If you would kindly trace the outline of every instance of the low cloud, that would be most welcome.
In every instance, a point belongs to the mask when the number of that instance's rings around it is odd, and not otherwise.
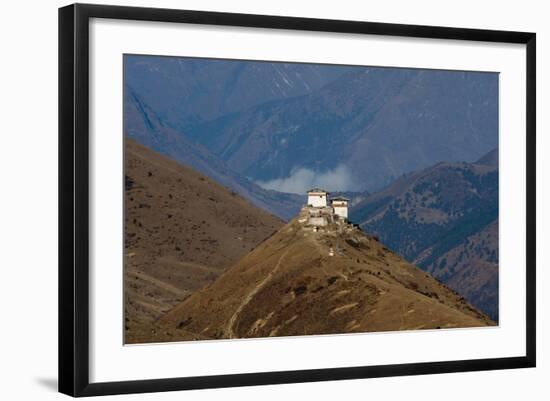
[[[268,181],[258,181],[257,184],[266,189],[270,189],[283,192],[303,194],[308,190],[314,187],[320,187],[330,191],[344,191],[357,189],[357,186],[350,171],[345,165],[341,164],[334,169],[321,172],[301,167],[302,168],[293,169],[288,177],[275,179]]]

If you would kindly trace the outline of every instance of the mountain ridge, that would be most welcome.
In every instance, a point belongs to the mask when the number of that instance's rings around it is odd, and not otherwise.
[[[495,324],[490,319],[467,303],[463,298],[425,273],[394,254],[373,238],[362,233],[359,229],[347,224],[313,230],[302,222],[306,220],[300,215],[262,243],[221,275],[216,281],[193,294],[158,320],[156,332],[162,333],[156,340],[169,341],[184,332],[188,334],[184,339],[213,339],[281,336],[460,327],[481,327]]]
[[[305,94],[333,80],[350,68],[342,66],[322,66],[311,64],[258,61],[254,62],[245,62],[238,60],[181,57],[170,57],[127,55],[124,60],[125,82],[134,88],[141,98],[147,94],[147,101],[153,109],[163,112],[159,115],[173,129],[184,132],[194,125],[228,114],[245,110],[254,106],[271,100],[289,98]]]
[[[124,261],[125,315],[125,339],[127,343],[139,342],[139,338],[149,338],[153,322],[196,290],[213,281],[228,267],[282,226],[283,222],[274,216],[255,207],[247,200],[221,186],[208,177],[163,156],[128,138],[125,142],[125,252]]]
[[[171,128],[130,87],[125,86],[125,99],[124,128],[126,136],[176,161],[190,166],[201,173],[206,175],[215,180],[220,184],[238,193],[259,207],[286,220],[295,215],[305,200],[305,196],[290,194],[264,189],[231,169],[219,158],[200,145],[191,142],[181,133]]]
[[[482,73],[468,73],[378,68],[370,68],[347,73],[310,93],[294,98],[273,100],[241,112],[228,114],[196,126],[187,133],[190,139],[203,145],[224,160],[235,170],[257,181],[265,182],[292,176],[293,170],[304,168],[320,173],[343,165],[348,168],[355,184],[346,190],[378,190],[403,173],[427,167],[440,160],[455,161],[465,160],[473,161],[497,145],[494,133],[498,132],[498,108],[493,98],[488,98],[486,94],[498,92],[498,78]],[[453,110],[453,118],[449,118],[448,110]],[[452,99],[447,93],[454,93]]]
[[[368,231],[376,235],[393,250],[408,260],[424,269],[462,294],[477,307],[489,314],[493,319],[498,320],[498,165],[493,164],[449,163],[441,162],[429,168],[402,176],[384,189],[368,196],[361,202],[350,209],[351,219]],[[495,160],[495,151],[491,151],[483,160]],[[467,271],[472,276],[467,280],[457,280]],[[477,277],[478,283],[473,282],[472,277]]]

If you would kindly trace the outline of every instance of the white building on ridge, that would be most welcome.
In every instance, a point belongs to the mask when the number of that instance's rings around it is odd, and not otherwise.
[[[332,199],[331,200],[331,204],[334,210],[334,214],[344,219],[348,219],[348,207],[349,199],[344,197],[336,197]]]
[[[331,223],[347,222],[348,218],[348,209],[349,199],[342,197],[335,197],[334,199],[330,199],[330,206],[329,203],[329,192],[320,188],[314,188],[306,192],[308,196],[307,205],[303,208],[303,212],[307,214],[308,225],[316,227],[325,226]]]
[[[313,188],[307,192],[308,198],[308,203],[307,201],[308,206],[317,207],[327,207],[327,202],[328,192],[322,189],[318,188]]]

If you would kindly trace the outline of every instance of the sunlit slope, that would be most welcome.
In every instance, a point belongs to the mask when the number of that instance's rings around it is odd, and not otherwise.
[[[430,276],[393,253],[381,244],[350,225],[333,225],[315,232],[298,217],[244,257],[210,285],[195,293],[160,319],[157,324],[169,340],[175,331],[183,330],[191,335],[187,338],[235,338],[403,330],[486,326],[494,324],[490,319],[467,303],[464,299]]]

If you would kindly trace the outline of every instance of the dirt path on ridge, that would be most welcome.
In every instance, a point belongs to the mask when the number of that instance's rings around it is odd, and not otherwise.
[[[235,334],[233,329],[237,319],[239,315],[245,307],[252,299],[258,292],[261,289],[271,280],[273,276],[278,270],[284,257],[288,254],[290,248],[284,252],[278,260],[276,265],[262,281],[255,286],[253,290],[249,292],[229,320],[227,326],[227,332],[230,339],[235,338]]]

